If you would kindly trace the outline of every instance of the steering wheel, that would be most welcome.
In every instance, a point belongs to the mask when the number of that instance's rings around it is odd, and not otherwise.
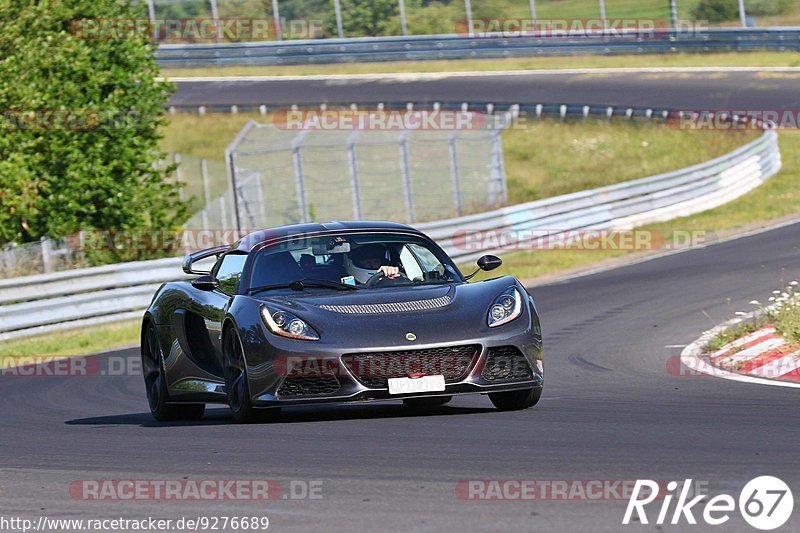
[[[394,278],[387,278],[383,271],[379,270],[374,274],[370,277],[364,285],[366,287],[371,287],[376,286],[382,284],[385,280],[394,281],[400,279],[408,280],[407,276],[401,272],[400,272],[398,277]]]

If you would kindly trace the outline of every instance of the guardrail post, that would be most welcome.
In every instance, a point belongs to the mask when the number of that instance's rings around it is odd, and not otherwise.
[[[281,42],[282,38],[282,29],[281,25],[279,9],[278,0],[272,0],[273,20],[274,18],[275,32],[276,40]]]
[[[462,211],[461,189],[456,146],[456,134],[452,133],[449,137],[448,142],[448,147],[450,164],[451,178],[453,190],[453,197],[457,215],[461,217]]]
[[[355,220],[362,220],[361,202],[359,181],[358,174],[358,165],[355,142],[360,131],[355,131],[348,139],[347,149],[348,153],[348,162],[353,205],[353,214]]]
[[[415,218],[414,213],[414,206],[412,185],[410,171],[408,147],[408,142],[407,142],[409,133],[406,131],[401,134],[400,139],[400,158],[401,170],[404,187],[405,199],[407,214],[407,219],[409,223],[413,223]]]
[[[337,27],[338,33],[339,38],[344,38],[343,24],[341,11],[340,0],[334,0],[334,8]]]
[[[51,242],[46,236],[42,236],[40,240],[40,246],[42,259],[43,271],[45,274],[53,272],[53,268],[51,254]]]

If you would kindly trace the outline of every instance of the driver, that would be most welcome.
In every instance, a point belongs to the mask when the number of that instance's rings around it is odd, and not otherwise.
[[[365,284],[374,275],[379,272],[389,279],[394,279],[400,277],[400,272],[398,267],[388,265],[390,258],[388,248],[382,244],[367,244],[354,249],[345,262],[345,266],[348,274],[352,275],[358,283]]]

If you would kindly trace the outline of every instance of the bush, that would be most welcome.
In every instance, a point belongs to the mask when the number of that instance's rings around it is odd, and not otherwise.
[[[0,3],[0,31],[0,111],[0,167],[0,243],[36,241],[42,234],[53,238],[69,236],[81,230],[158,230],[176,228],[186,217],[176,186],[165,181],[172,168],[159,168],[153,164],[163,157],[158,148],[165,104],[172,90],[171,84],[155,82],[158,72],[147,37],[118,39],[86,39],[75,32],[75,22],[84,19],[120,19],[141,18],[147,14],[131,7],[128,2],[105,0],[42,1],[8,0]],[[89,261],[96,262],[145,258],[156,253],[148,250],[118,250],[94,253],[88,249]]]
[[[774,16],[783,15],[788,12],[791,6],[792,0],[748,0],[746,4],[746,11],[747,15],[760,16]]]
[[[738,19],[739,13],[737,0],[701,0],[692,11],[693,18],[697,20],[706,20],[710,22],[719,22]]]

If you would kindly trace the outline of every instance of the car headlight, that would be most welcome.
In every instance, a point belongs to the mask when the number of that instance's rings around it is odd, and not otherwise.
[[[271,332],[281,336],[303,340],[319,340],[319,335],[313,328],[304,321],[291,313],[282,310],[272,309],[262,306],[261,311],[262,317],[266,325]]]
[[[510,287],[502,293],[495,299],[490,307],[488,317],[488,323],[489,327],[496,327],[507,323],[517,318],[522,313],[522,298],[518,290],[514,287]]]

